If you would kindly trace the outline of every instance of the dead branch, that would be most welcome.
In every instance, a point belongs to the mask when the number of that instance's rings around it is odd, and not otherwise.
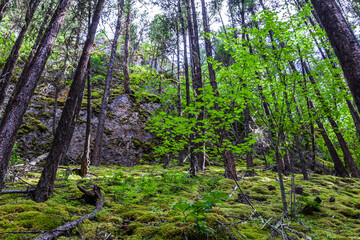
[[[91,204],[96,205],[96,207],[94,211],[80,218],[68,223],[53,230],[52,230],[45,234],[35,239],[36,240],[46,240],[55,239],[61,235],[65,232],[70,230],[74,228],[81,223],[86,219],[87,219],[91,220],[95,218],[96,213],[100,211],[103,206],[104,202],[104,199],[102,195],[100,187],[96,185],[94,185],[93,190],[89,191],[86,190],[82,187],[78,185],[79,190],[84,193],[83,197],[82,197],[86,202]]]
[[[34,191],[36,189],[29,189],[25,190],[3,190],[0,194],[5,194],[20,193],[30,193]]]

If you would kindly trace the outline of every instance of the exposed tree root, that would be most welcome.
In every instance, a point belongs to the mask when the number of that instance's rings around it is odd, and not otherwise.
[[[86,219],[92,220],[95,216],[98,211],[100,211],[103,206],[104,202],[100,187],[96,185],[95,184],[92,191],[88,191],[86,190],[82,187],[78,185],[79,190],[85,194],[81,197],[88,203],[91,204],[96,205],[96,207],[94,211],[80,218],[66,224],[48,232],[48,233],[36,238],[36,240],[46,240],[55,239],[67,231],[68,231],[74,228],[79,224],[83,222]]]

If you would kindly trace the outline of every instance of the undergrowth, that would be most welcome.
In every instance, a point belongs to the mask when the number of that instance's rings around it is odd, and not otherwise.
[[[101,187],[105,198],[104,208],[97,215],[95,221],[85,221],[75,229],[64,234],[60,239],[204,239],[265,239],[270,238],[281,239],[285,233],[295,240],[307,237],[314,239],[356,239],[360,231],[360,189],[357,179],[348,179],[331,176],[311,174],[311,181],[304,181],[301,175],[295,175],[295,184],[303,188],[303,195],[296,195],[296,218],[288,217],[282,218],[283,214],[278,183],[274,172],[257,170],[257,176],[244,178],[239,181],[240,186],[259,214],[245,202],[242,194],[234,189],[236,185],[234,181],[223,178],[223,169],[210,165],[204,173],[195,178],[190,178],[186,167],[174,167],[168,170],[156,165],[142,165],[129,168],[112,166],[99,168],[91,167],[91,171],[100,177],[88,177],[83,179],[74,174],[64,178],[64,170],[59,170],[56,190],[53,197],[44,203],[36,203],[21,194],[0,194],[0,239],[18,239],[33,238],[41,234],[40,231],[48,231],[93,211],[94,206],[88,205],[78,199],[81,195],[76,186],[77,183],[90,189],[95,183]],[[40,177],[40,172],[30,172],[21,178],[34,186]],[[291,177],[284,177],[288,203],[291,196]],[[27,187],[22,181],[6,183],[12,189],[23,189]],[[279,229],[278,233],[272,230],[275,226]],[[313,211],[303,211],[310,207]]]

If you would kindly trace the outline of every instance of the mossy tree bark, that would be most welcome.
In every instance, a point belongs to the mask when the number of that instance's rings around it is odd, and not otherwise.
[[[4,186],[4,179],[15,141],[15,137],[19,127],[20,127],[22,120],[38,81],[42,73],[46,63],[51,53],[52,48],[59,31],[64,22],[65,17],[70,5],[71,0],[61,0],[56,11],[51,20],[34,57],[29,68],[22,72],[15,90],[5,110],[0,126],[0,190],[2,190]]]
[[[34,197],[35,201],[40,202],[46,201],[51,196],[53,192],[57,169],[59,164],[65,157],[67,148],[66,144],[72,137],[72,132],[69,131],[73,126],[77,117],[76,108],[77,103],[82,95],[85,85],[85,76],[90,56],[92,49],[97,27],[99,23],[101,14],[103,8],[104,0],[98,0],[94,12],[89,30],[78,65],[76,69],[71,87],[56,131],[52,144],[49,155],[43,169],[40,180],[38,183],[34,193]]]

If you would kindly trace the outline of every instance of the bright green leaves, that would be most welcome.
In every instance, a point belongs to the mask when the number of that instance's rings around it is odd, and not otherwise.
[[[221,203],[224,201],[221,199],[225,199],[229,196],[225,193],[215,190],[215,191],[208,193],[204,196],[203,195],[203,200],[199,200],[194,203],[190,203],[182,201],[174,204],[171,208],[174,212],[178,212],[182,217],[182,221],[185,223],[192,221],[193,223],[198,229],[201,233],[207,234],[216,231],[206,225],[206,215],[217,203]]]

